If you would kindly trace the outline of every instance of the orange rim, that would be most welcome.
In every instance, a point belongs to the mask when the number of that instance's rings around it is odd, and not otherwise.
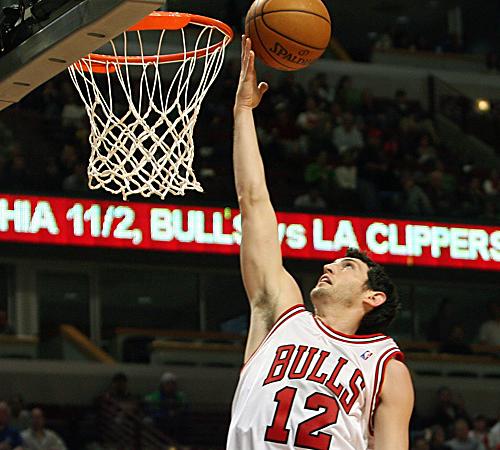
[[[219,42],[207,48],[185,52],[165,55],[145,56],[121,56],[107,55],[92,53],[86,57],[81,59],[74,64],[77,68],[86,72],[103,73],[112,73],[116,71],[115,65],[124,65],[128,64],[139,65],[150,63],[157,63],[161,64],[173,62],[177,62],[192,58],[200,58],[212,53],[219,48],[230,43],[234,37],[234,33],[230,26],[216,19],[198,15],[185,13],[165,12],[153,12],[135,25],[127,30],[127,32],[153,30],[159,31],[164,30],[178,30],[184,28],[190,24],[202,26],[209,26],[217,29],[226,36],[229,40],[223,39]]]

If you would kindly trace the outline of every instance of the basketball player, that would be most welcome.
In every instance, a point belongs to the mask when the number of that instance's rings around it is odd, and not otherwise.
[[[244,365],[234,398],[227,450],[304,449],[331,450],[407,450],[409,421],[413,405],[413,390],[408,368],[401,362],[402,354],[393,340],[381,334],[358,335],[358,329],[382,329],[392,321],[398,306],[396,289],[380,265],[375,264],[364,254],[356,250],[348,250],[347,256],[326,264],[310,296],[314,307],[314,315],[305,310],[300,288],[283,266],[275,215],[266,186],[263,163],[259,151],[252,110],[257,107],[268,88],[266,83],[257,84],[250,39],[244,36],[242,46],[242,66],[235,106],[234,166],[236,187],[242,219],[241,270],[251,309],[251,320]]]

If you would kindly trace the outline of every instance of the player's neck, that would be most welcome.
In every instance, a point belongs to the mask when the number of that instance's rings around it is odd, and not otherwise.
[[[349,335],[354,335],[359,327],[361,319],[359,312],[351,308],[340,307],[336,307],[336,305],[331,305],[324,307],[315,307],[315,316],[331,328],[339,332]]]

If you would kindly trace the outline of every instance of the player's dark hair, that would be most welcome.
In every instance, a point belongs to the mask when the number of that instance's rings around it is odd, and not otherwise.
[[[355,258],[365,263],[368,267],[368,279],[366,283],[367,289],[384,292],[386,296],[386,301],[381,305],[376,307],[364,316],[360,325],[357,331],[358,334],[370,334],[374,333],[385,332],[396,316],[401,306],[397,289],[383,267],[370,259],[366,253],[354,248],[349,248],[346,253],[346,257]]]

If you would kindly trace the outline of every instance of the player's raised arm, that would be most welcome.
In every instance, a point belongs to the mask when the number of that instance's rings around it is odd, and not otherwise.
[[[277,219],[271,203],[266,183],[263,162],[260,154],[252,110],[258,106],[268,87],[266,83],[258,84],[254,64],[255,56],[251,48],[251,41],[244,36],[242,43],[242,64],[238,89],[234,109],[234,148],[233,155],[236,190],[242,218],[242,239],[240,255],[243,280],[252,310],[251,325],[247,350],[247,356],[258,346],[271,326],[280,314],[289,307],[302,302],[302,296],[296,283],[283,267],[279,240]]]

